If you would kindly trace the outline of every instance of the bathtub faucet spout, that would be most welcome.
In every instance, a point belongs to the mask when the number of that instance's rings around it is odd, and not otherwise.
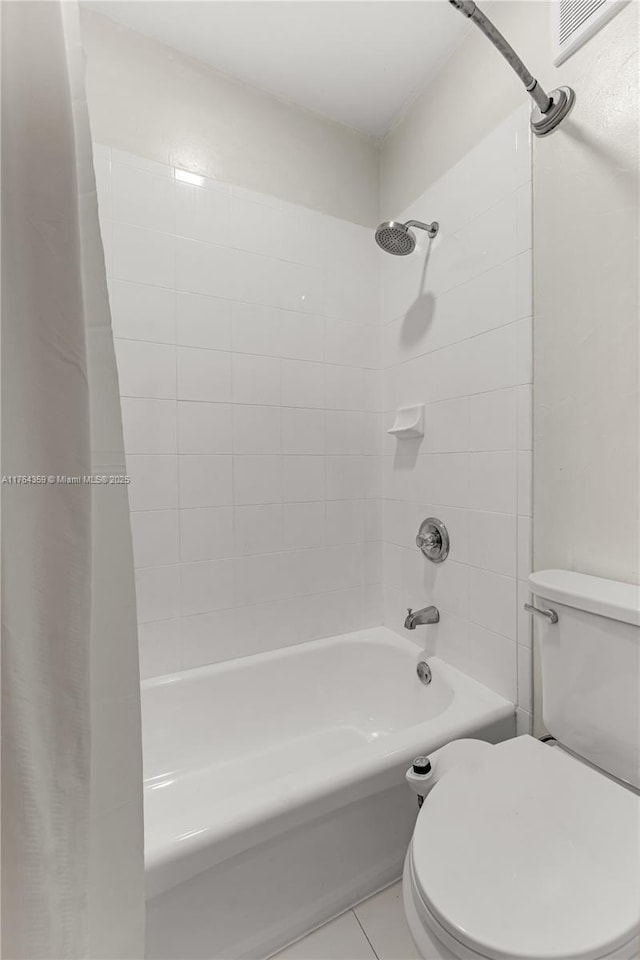
[[[404,627],[409,630],[414,630],[419,625],[425,625],[438,623],[440,618],[439,611],[435,606],[432,605],[413,612],[412,608],[408,608],[408,614],[404,623]]]

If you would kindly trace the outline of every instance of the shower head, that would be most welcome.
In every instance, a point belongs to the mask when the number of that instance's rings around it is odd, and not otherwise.
[[[406,256],[414,251],[416,244],[416,237],[410,227],[415,227],[425,230],[431,238],[435,237],[440,225],[436,222],[428,224],[419,221],[411,220],[405,223],[394,221],[388,221],[380,224],[375,233],[376,242],[385,252],[399,256]]]

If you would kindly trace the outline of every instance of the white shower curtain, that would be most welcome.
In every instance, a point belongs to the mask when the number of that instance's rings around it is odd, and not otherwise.
[[[108,482],[64,482],[59,478],[124,477],[125,469],[118,388],[97,209],[76,2],[6,0],[1,4],[2,66],[2,742],[2,957],[7,958],[142,958],[144,920],[140,721],[134,585],[126,485]]]

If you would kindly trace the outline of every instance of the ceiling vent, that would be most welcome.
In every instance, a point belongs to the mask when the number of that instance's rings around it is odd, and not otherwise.
[[[551,4],[552,32],[554,51],[554,64],[559,65],[570,56],[627,4],[630,0],[556,0]]]

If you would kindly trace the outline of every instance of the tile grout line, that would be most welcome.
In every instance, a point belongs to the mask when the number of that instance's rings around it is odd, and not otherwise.
[[[377,960],[381,960],[372,943],[369,937],[354,908],[352,908],[351,912],[354,916],[359,926],[373,953]]]

